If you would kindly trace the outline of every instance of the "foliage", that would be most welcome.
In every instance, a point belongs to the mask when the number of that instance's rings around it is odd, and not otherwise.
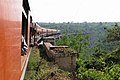
[[[87,45],[88,43],[87,39],[88,41],[89,35],[84,35],[81,33],[78,34],[74,34],[68,35],[66,34],[57,40],[56,43],[58,45],[64,45],[68,46],[73,49],[77,51],[79,53],[83,51],[84,53],[84,51],[83,47],[84,49]]]
[[[120,41],[120,25],[119,27],[117,23],[116,23],[113,28],[107,30],[108,34],[107,39],[109,41]]]
[[[66,22],[60,23],[42,23],[38,22],[39,25],[46,28],[56,29],[61,30],[61,34],[67,33],[65,34],[67,35],[76,34],[84,32],[84,36],[85,35],[89,34],[90,35],[88,41],[89,39],[89,44],[88,46],[90,49],[96,47],[96,44],[101,44],[99,45],[103,47],[101,48],[109,51],[112,51],[114,47],[115,46],[119,44],[120,46],[120,43],[116,42],[112,42],[110,43],[106,42],[107,33],[106,35],[107,30],[111,29],[115,26],[112,26],[116,23],[114,22],[96,22],[88,23],[90,22],[76,23],[70,22],[64,23]],[[118,25],[120,25],[120,22],[117,22]],[[101,42],[104,41],[104,43]],[[90,53],[89,50],[88,52]]]
[[[82,31],[86,31],[87,32],[92,30],[93,31],[96,33],[98,33],[100,30],[102,34],[103,31],[101,31],[105,28],[111,28],[114,23],[115,22],[96,22],[88,23],[90,22],[77,23],[67,22],[69,23],[62,22],[64,23],[42,23],[38,22],[39,25],[46,28],[56,29],[61,30],[62,33],[69,33],[67,34],[72,33],[78,33]],[[116,23],[119,25],[120,23]]]
[[[102,54],[101,57],[97,57],[93,55],[89,55],[89,56],[86,54],[88,56],[84,57],[86,56],[82,54],[81,53],[77,59],[77,66],[78,64],[77,68],[76,73],[77,71],[77,77],[81,80],[119,80],[120,78],[120,56],[119,58],[120,52],[119,53],[120,49],[120,48],[117,49],[112,52],[109,52],[105,54]]]
[[[120,43],[120,25],[119,27],[120,23],[114,24],[116,23],[101,23],[103,22],[97,23],[86,23],[88,22],[80,23],[72,23],[68,22],[70,23],[40,23],[40,25],[44,26],[47,28],[53,28],[58,29],[62,31],[62,33],[66,33],[64,36],[57,40],[57,44],[60,45],[66,45],[75,50],[79,53],[79,54],[76,59],[76,65],[77,63],[76,70],[76,76],[77,76],[79,80],[120,80]],[[85,54],[87,53],[92,53],[90,54]],[[79,33],[80,32],[82,33]],[[89,35],[91,36],[88,36]]]
[[[120,80],[120,64],[117,64],[113,65],[111,67],[107,67],[106,69],[106,73],[110,75],[113,80]]]
[[[36,76],[38,68],[41,58],[39,56],[39,49],[38,49],[35,47],[34,46],[31,50],[30,58],[28,64],[27,69],[24,80],[36,80],[37,79]]]
[[[109,51],[104,50],[102,47],[103,46],[98,45],[94,48],[93,49],[94,52],[90,55],[89,55],[84,52],[89,51],[86,48],[87,44],[85,44],[88,40],[87,41],[88,37],[84,36],[81,34],[80,33],[78,38],[78,35],[74,35],[73,37],[73,35],[69,36],[66,35],[59,39],[58,41],[59,45],[67,45],[76,50],[79,52],[79,48],[81,50],[79,55],[76,60],[76,65],[77,63],[76,70],[76,77],[77,75],[78,79],[83,80],[118,80],[120,79],[119,75],[120,77],[120,46],[118,46],[115,50]],[[86,45],[84,46],[78,47],[81,45]],[[79,44],[80,43],[82,44]]]
[[[30,59],[29,60],[27,69],[24,80],[71,80],[71,77],[68,76],[72,74],[71,73],[66,71],[64,71],[60,69],[59,68],[56,64],[52,64],[54,63],[48,61],[47,59],[46,61],[46,56],[42,46],[40,49],[41,49],[40,51],[37,47],[33,47],[31,51]]]
[[[108,66],[110,66],[116,64],[120,64],[120,46],[117,47],[119,48],[117,48],[111,52],[110,52],[105,55],[104,56],[104,60]]]

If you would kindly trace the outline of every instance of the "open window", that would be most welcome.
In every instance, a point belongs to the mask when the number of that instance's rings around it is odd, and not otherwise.
[[[21,38],[22,36],[21,47],[21,54],[22,56],[26,54],[27,50],[26,50],[28,46],[27,47],[28,43],[28,13],[30,9],[29,6],[28,0],[23,0],[22,11],[22,28],[21,32],[22,30],[21,34],[22,32],[21,36],[22,34]]]
[[[27,41],[28,31],[28,20],[26,19],[24,14],[22,12],[22,36],[25,38],[26,44],[28,40]]]

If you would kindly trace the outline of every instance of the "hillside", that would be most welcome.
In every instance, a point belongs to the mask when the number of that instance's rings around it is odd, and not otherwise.
[[[62,36],[60,38],[56,39],[56,45],[63,46],[65,45],[78,52],[76,60],[76,68],[74,76],[69,72],[59,69],[59,67],[51,62],[45,53],[43,47],[39,47],[39,49],[34,47],[31,53],[31,57],[29,62],[28,67],[26,74],[25,80],[34,80],[32,79],[39,80],[44,80],[42,79],[49,80],[76,80],[72,78],[76,76],[78,80],[120,80],[120,28],[119,23],[40,23],[40,25],[45,27],[46,28],[55,28],[56,26],[56,29],[63,30],[62,32]],[[74,33],[76,34],[71,34]],[[61,29],[60,27],[61,25]]]
[[[102,47],[103,49],[108,50],[112,50],[114,46],[118,45],[119,43],[114,42],[108,43],[106,41],[107,32],[106,34],[107,29],[109,29],[113,27],[114,27],[115,23],[116,24],[120,25],[120,22],[94,22],[88,23],[90,22],[76,23],[71,23],[73,22],[64,23],[66,22],[62,23],[44,23],[36,22],[41,26],[47,28],[56,29],[61,30],[61,34],[67,34],[69,35],[74,34],[83,33],[83,35],[89,35],[89,42],[88,40],[89,44],[88,47],[92,49],[93,48],[97,46],[95,45],[98,45]],[[102,43],[103,42],[105,43]]]
[[[24,80],[73,80],[72,78],[72,74],[69,72],[59,69],[58,65],[57,64],[53,64],[53,62],[49,60],[49,57],[48,59],[47,54],[46,56],[44,50],[41,46],[41,48],[33,47],[31,51],[31,55],[29,60],[27,69]]]

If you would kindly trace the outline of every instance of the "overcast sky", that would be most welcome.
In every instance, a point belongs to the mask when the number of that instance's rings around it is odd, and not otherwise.
[[[120,22],[120,0],[29,0],[29,2],[31,9],[31,13],[33,17],[33,20],[38,22],[72,22],[70,21],[77,22],[86,22],[84,21],[91,22]]]

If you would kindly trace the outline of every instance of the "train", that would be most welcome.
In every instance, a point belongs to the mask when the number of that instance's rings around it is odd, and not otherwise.
[[[49,42],[44,42],[44,44],[43,45],[46,51],[46,53],[49,58],[50,59],[55,63],[53,64],[57,64],[59,67],[60,68],[64,70],[71,71],[69,72],[74,72],[74,71],[76,68],[76,60],[75,62],[77,53],[76,51],[72,49],[67,46],[59,46],[53,45]]]
[[[37,35],[39,38],[39,34],[42,34],[42,36],[47,36],[60,31],[53,29],[46,29],[42,27],[40,27],[37,23],[33,23],[33,21],[31,13],[31,9],[29,4],[29,0],[0,0],[0,80],[23,80],[24,78],[25,73],[27,66],[30,54],[31,48],[31,43],[34,47],[36,40]]]
[[[53,35],[55,35],[57,36],[61,34],[60,31],[60,30],[53,29],[49,29],[42,27],[37,23],[33,22],[33,17],[32,19],[31,11],[32,11],[29,4],[29,0],[0,0],[0,80],[22,80],[24,79],[25,73],[29,59],[31,50],[31,47],[35,46],[39,46],[39,40],[40,42],[42,37],[43,39],[45,48],[48,52],[48,57],[54,56],[55,55],[51,53],[50,55],[51,50],[54,54],[54,51],[51,49],[49,51],[49,47],[48,48],[47,42],[51,42],[48,44],[53,45],[50,48],[61,48],[59,47],[61,46],[53,46],[54,45],[55,42],[54,41],[55,36],[53,38]],[[54,57],[58,63],[62,63],[60,64],[61,66],[63,61],[64,63],[64,60],[60,62],[59,59],[65,59],[63,58],[58,58]],[[72,63],[74,59],[70,58],[67,63],[72,59]],[[63,48],[63,46],[61,47],[62,48]],[[71,57],[70,55],[69,57]],[[72,64],[71,62],[70,64]],[[69,64],[68,65],[69,67]]]
[[[0,80],[23,80],[24,74],[25,74],[26,64],[29,57],[30,51],[29,43],[30,41],[30,27],[32,22],[32,18],[30,14],[31,14],[30,11],[31,13],[29,2],[28,0],[0,0],[0,32]],[[25,55],[22,55],[22,35],[24,38],[24,42],[25,40],[27,45],[28,45],[26,50]]]

